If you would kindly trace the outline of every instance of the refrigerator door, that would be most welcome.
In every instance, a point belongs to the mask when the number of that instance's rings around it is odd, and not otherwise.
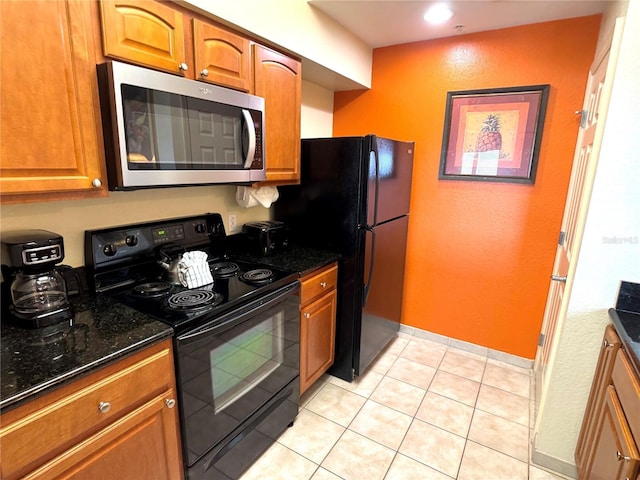
[[[364,303],[361,323],[358,333],[361,339],[358,352],[355,359],[357,363],[354,367],[357,376],[364,371],[390,340],[399,330],[401,317],[408,221],[407,215],[379,225],[367,232],[365,246],[365,279],[370,278]],[[373,272],[369,271],[373,264]],[[370,261],[373,255],[373,262]]]
[[[397,141],[375,136],[369,136],[368,187],[367,212],[367,225],[376,225],[409,213],[414,143]]]
[[[347,381],[353,380],[355,356],[360,352],[360,328],[363,298],[364,272],[364,231],[357,227],[366,220],[366,173],[369,155],[369,143],[365,137],[343,137],[341,138],[303,139],[301,146],[302,159],[300,185],[279,187],[280,197],[274,204],[275,218],[286,223],[290,228],[292,242],[302,245],[339,252],[341,256],[339,263],[337,292],[338,296],[336,330],[335,358],[330,373]]]

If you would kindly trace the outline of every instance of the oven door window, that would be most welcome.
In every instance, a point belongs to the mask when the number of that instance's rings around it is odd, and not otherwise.
[[[291,296],[276,305],[268,307],[240,321],[223,321],[220,328],[202,329],[202,333],[186,334],[178,338],[178,376],[185,443],[190,465],[228,435],[299,374],[299,319],[297,297]]]
[[[241,108],[223,104],[125,84],[121,87],[123,106],[128,168],[132,170],[218,170],[243,168],[249,141],[244,114]]]

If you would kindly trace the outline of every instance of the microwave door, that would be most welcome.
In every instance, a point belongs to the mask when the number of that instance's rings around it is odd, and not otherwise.
[[[204,170],[215,169],[231,170],[244,168],[244,159],[242,155],[242,109],[222,104],[217,104],[203,100],[188,97],[187,102],[189,133],[189,137],[191,145],[191,168]]]

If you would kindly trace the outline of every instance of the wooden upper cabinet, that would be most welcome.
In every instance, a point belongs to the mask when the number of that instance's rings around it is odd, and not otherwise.
[[[301,95],[301,63],[296,60],[254,43],[253,59],[254,65],[254,94],[265,98],[265,131],[267,183],[300,183],[300,117]]]
[[[195,75],[198,79],[248,92],[252,90],[251,53],[249,40],[219,27],[203,22],[197,19],[193,19],[193,34],[195,65]]]
[[[101,11],[103,52],[107,56],[128,61],[173,73],[186,74],[194,67],[188,63],[185,47],[185,27],[182,13],[167,4],[152,0],[102,0],[100,3]],[[187,64],[187,72],[180,68],[182,64]]]
[[[93,41],[91,3],[42,0],[1,0],[0,5],[0,56],[2,60],[0,83],[0,189],[3,203],[59,198],[106,196],[106,179],[104,171],[101,127],[99,121],[99,105],[95,67],[96,62]],[[36,70],[24,68],[29,60],[35,60]]]

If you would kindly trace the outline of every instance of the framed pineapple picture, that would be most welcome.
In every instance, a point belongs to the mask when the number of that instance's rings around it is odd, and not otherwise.
[[[439,179],[446,180],[465,180],[511,182],[534,184],[549,90],[549,84],[542,85],[448,92],[447,97]]]

